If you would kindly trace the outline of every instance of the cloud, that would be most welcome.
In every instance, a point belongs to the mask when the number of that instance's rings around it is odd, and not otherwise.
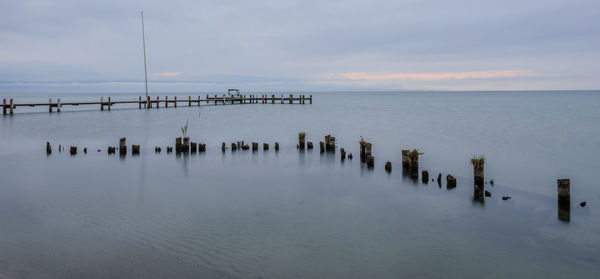
[[[173,77],[178,76],[182,74],[182,72],[161,72],[159,73],[153,73],[152,76],[153,78],[164,77]]]
[[[372,81],[399,80],[420,80],[431,81],[451,79],[484,79],[503,78],[534,77],[541,76],[541,74],[526,70],[498,70],[496,71],[484,71],[462,72],[446,72],[442,73],[436,72],[412,73],[380,73],[360,72],[338,73],[328,74],[324,75],[325,79],[338,79]]]

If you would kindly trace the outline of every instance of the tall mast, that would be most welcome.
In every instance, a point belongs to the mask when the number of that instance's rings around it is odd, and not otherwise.
[[[143,11],[141,11],[142,28],[143,40],[143,45],[144,61],[145,79],[145,85],[146,99],[148,99],[148,80],[147,75],[146,56],[145,37],[144,26]]]

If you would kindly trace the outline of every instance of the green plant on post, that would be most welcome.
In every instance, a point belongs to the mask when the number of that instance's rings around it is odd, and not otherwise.
[[[189,124],[189,119],[187,120],[185,125],[181,127],[181,131],[184,139],[185,138],[187,137],[187,133]]]
[[[484,167],[483,166],[485,162],[485,158],[482,156],[480,157],[473,157],[470,161],[473,166],[477,168],[482,167]]]

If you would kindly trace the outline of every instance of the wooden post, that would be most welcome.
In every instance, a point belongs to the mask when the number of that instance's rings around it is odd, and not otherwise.
[[[299,139],[298,146],[300,150],[304,150],[305,148],[305,134],[306,133],[302,132],[298,134]]]
[[[4,98],[3,101],[3,115],[6,115],[6,108],[7,110],[6,103],[6,98]]]
[[[197,151],[197,143],[193,142],[190,142],[190,145],[191,153],[196,153]]]
[[[275,95],[273,94],[272,93],[271,99],[271,103],[274,104],[275,99]]]
[[[307,149],[311,150],[312,148],[313,150],[313,142],[312,141],[308,141],[307,144]]]
[[[253,152],[258,151],[258,143],[254,142],[252,142],[252,150]]]
[[[305,102],[305,95],[301,95],[301,104],[304,104]]]
[[[281,104],[285,103],[284,102],[284,97],[282,93],[281,95]]]
[[[217,102],[217,96],[215,93],[214,99],[214,103],[216,106]]]
[[[10,115],[13,115],[14,111],[14,107],[13,98],[10,98],[10,104],[9,111]]]
[[[385,168],[386,172],[391,173],[392,169],[392,165],[390,161],[387,161],[385,164]]]
[[[199,143],[198,146],[199,153],[200,152],[205,152],[206,150],[206,144]]]
[[[57,100],[57,112],[61,112],[61,100],[59,97]],[[11,107],[12,105],[12,98],[11,100]],[[11,115],[12,113],[12,107],[11,109]]]
[[[474,198],[476,199],[483,200],[484,198],[484,160],[481,158],[472,158],[471,162],[473,166],[474,176]]]
[[[293,94],[290,94],[289,97],[289,103],[292,104],[293,102]]]
[[[152,107],[151,104],[151,97],[149,96],[147,96],[147,101],[146,108],[150,108]]]
[[[52,98],[49,98],[49,112],[52,113]]]
[[[165,108],[169,107],[168,106],[168,96],[165,96]]]
[[[121,138],[119,141],[119,151],[121,156],[125,156],[127,153],[127,151],[126,138]]]
[[[198,102],[197,100],[197,105],[200,106],[200,97],[198,94],[197,98]]]
[[[222,101],[223,99],[223,105],[227,104],[226,103],[226,96],[224,93],[223,97]]]
[[[110,112],[111,108],[111,97],[108,97],[108,109]]]
[[[310,104],[312,104],[312,95],[310,95]]]
[[[264,151],[269,150],[269,144],[267,143],[263,143],[263,150],[266,150]]]
[[[77,154],[77,146],[71,146],[70,149],[70,155],[72,156]]]
[[[174,96],[174,107],[177,107],[177,96]]]
[[[557,179],[558,205],[558,216],[559,220],[566,221],[570,221],[570,179]]]
[[[188,106],[191,107],[191,96],[188,96]]]
[[[346,158],[346,153],[344,148],[341,148],[340,151],[341,157],[341,159],[343,162]]]
[[[47,155],[50,155],[52,151],[51,146],[51,145],[48,141],[46,147]]]
[[[447,189],[451,189],[456,187],[456,178],[449,174],[446,176],[447,182]]]
[[[279,143],[277,142],[275,142],[275,151],[279,151]]]
[[[104,109],[104,106],[103,97],[101,97],[100,104],[101,111],[105,110]]]
[[[222,152],[225,152],[226,150],[226,143],[224,142],[222,142]]]
[[[236,143],[231,143],[231,149],[232,151],[236,151],[237,150],[237,146]]]
[[[206,94],[206,102],[208,105],[209,101],[209,94]]]
[[[141,96],[139,96],[138,99],[138,105],[139,109],[141,109],[142,101],[141,100]]]
[[[159,106],[159,96],[157,96],[156,99],[156,107],[158,110]]]
[[[424,184],[428,184],[429,178],[429,174],[427,170],[423,170],[421,174],[422,177],[422,181]]]
[[[140,153],[140,145],[132,145],[132,155],[139,155]]]
[[[324,153],[325,152],[324,143],[322,140],[320,143],[319,141],[320,147],[320,153]]]

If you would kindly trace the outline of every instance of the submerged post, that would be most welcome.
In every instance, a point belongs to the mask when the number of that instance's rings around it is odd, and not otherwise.
[[[49,98],[49,112],[52,113],[52,98]]]
[[[127,153],[127,151],[126,138],[121,138],[119,142],[119,152],[121,156],[125,156]]]
[[[156,107],[158,110],[159,106],[159,96],[157,96],[156,99]]]
[[[61,99],[59,98],[57,98],[57,112],[61,112]],[[12,98],[11,100],[11,115],[12,113]]]
[[[138,99],[138,108],[141,109],[142,101],[141,100],[141,96],[139,96]]]
[[[6,108],[7,110],[6,103],[6,98],[4,98],[3,101],[3,115],[6,115]]]
[[[165,108],[169,107],[168,106],[168,96],[165,96]]]
[[[174,96],[174,107],[177,107],[177,96]]]
[[[304,132],[302,132],[298,134],[299,139],[298,146],[300,150],[304,150],[305,148],[305,136],[306,136]]]
[[[557,182],[558,204],[558,218],[563,221],[570,221],[570,179],[558,179]]]
[[[9,111],[10,115],[13,115],[14,111],[14,105],[13,100],[11,97],[10,100]]]
[[[480,158],[472,158],[471,161],[472,166],[473,164],[474,180],[474,199],[481,200],[485,199],[484,198],[484,163],[485,161],[483,157],[478,157]]]
[[[110,112],[111,108],[111,97],[108,97],[108,109]]]

